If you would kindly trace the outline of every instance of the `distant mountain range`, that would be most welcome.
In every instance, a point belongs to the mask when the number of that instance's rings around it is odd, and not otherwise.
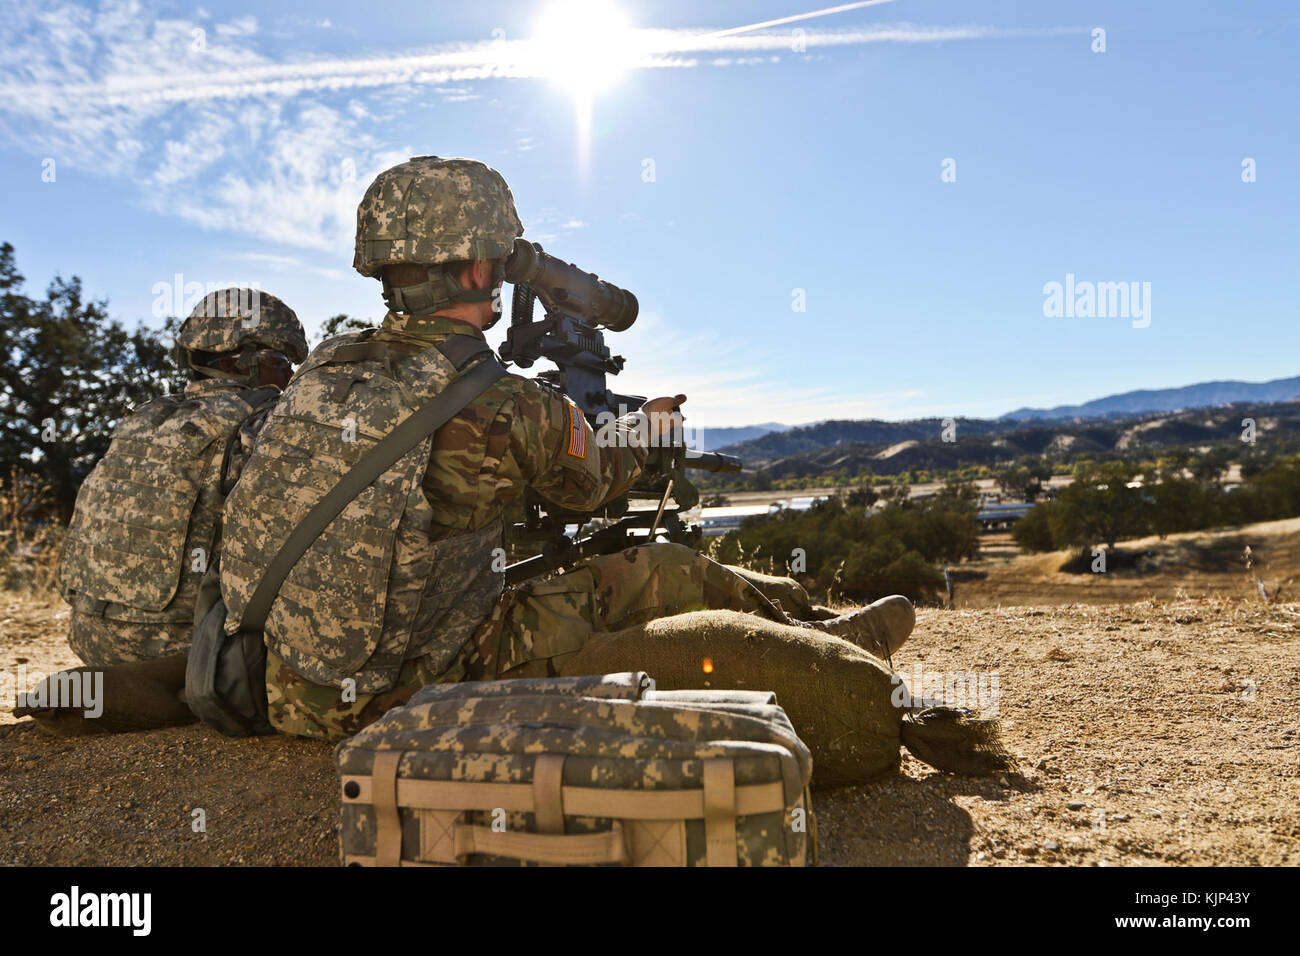
[[[1041,423],[1086,420],[1102,425],[1112,420],[1239,403],[1267,404],[1282,403],[1300,399],[1300,376],[1259,383],[1239,381],[1216,381],[1169,389],[1137,390],[1100,398],[1083,404],[1042,409],[1020,408],[994,419],[956,419],[956,434],[962,438],[1000,434]],[[873,445],[872,456],[885,451],[887,446],[905,442],[923,443],[939,437],[945,419],[929,418],[899,422],[878,420],[828,420],[795,427],[774,422],[740,427],[704,428],[694,444],[702,450],[737,454],[749,461],[771,461],[793,455],[804,455],[848,445]],[[883,457],[894,458],[898,452]]]
[[[791,426],[780,423],[765,423],[757,425],[730,427],[702,428],[698,434],[688,436],[691,445],[703,451],[714,451],[726,446],[750,440],[770,433],[787,431]]]
[[[740,454],[748,460],[768,460],[847,445],[864,444],[882,445],[941,437],[944,419],[929,418],[898,422],[875,420],[831,420],[770,433],[721,447],[726,453]],[[988,420],[959,418],[955,420],[956,436],[964,437],[1005,430],[1006,424]]]
[[[911,469],[950,471],[966,465],[997,466],[1025,455],[1060,460],[1121,454],[1151,455],[1166,447],[1240,447],[1243,416],[1257,417],[1260,436],[1274,447],[1295,447],[1300,440],[1300,401],[1268,404],[1253,402],[1213,408],[1124,416],[1120,413],[1080,420],[997,420],[957,419],[946,441],[941,418],[906,422],[833,421],[766,435],[722,449],[743,459],[748,472],[764,469],[775,479],[815,480],[833,471],[848,479],[869,472],[876,475],[896,475]]]
[[[1153,412],[1165,412],[1243,402],[1269,403],[1290,401],[1300,398],[1300,376],[1259,383],[1239,381],[1219,381],[1196,384],[1183,387],[1153,390],[1137,390],[1100,398],[1080,405],[1058,406],[1046,409],[1022,408],[1006,413],[999,419],[1020,421],[1043,419],[1051,420],[1124,416]]]

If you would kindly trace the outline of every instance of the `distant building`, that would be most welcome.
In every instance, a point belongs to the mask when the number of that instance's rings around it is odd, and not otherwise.
[[[788,500],[784,499],[763,505],[751,505],[701,508],[700,524],[704,537],[715,536],[737,528],[748,518],[774,515],[784,510],[801,511],[809,509],[813,504],[828,499],[826,495],[796,497]]]
[[[1016,503],[1012,504],[983,504],[977,512],[976,519],[983,531],[1009,530],[1014,523],[1025,516],[1034,507],[1034,503]]]

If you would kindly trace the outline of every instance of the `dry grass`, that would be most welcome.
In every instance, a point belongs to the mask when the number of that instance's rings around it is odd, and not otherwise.
[[[6,478],[0,479],[0,590],[22,595],[39,596],[52,595],[55,588],[59,556],[65,528],[59,520],[52,516],[50,484],[43,479],[14,468]]]
[[[1082,603],[1101,604],[1221,598],[1263,603],[1264,593],[1272,604],[1300,598],[1300,517],[1227,529],[1176,534],[1163,539],[1154,536],[1120,542],[1116,548],[1129,557],[1128,565],[1099,573],[1088,573],[1088,562],[1082,562],[1083,573],[1061,570],[1077,560],[1077,554],[1066,551],[1024,555],[991,554],[961,567],[961,578],[956,590],[956,607],[969,608]]]

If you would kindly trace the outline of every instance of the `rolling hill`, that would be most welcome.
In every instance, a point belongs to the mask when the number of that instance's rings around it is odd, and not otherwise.
[[[1044,409],[1020,408],[1002,415],[999,420],[1066,419],[1131,415],[1152,412],[1174,411],[1236,403],[1275,403],[1300,399],[1300,376],[1259,383],[1236,381],[1216,381],[1175,388],[1132,391],[1096,399],[1080,405],[1067,405]]]
[[[940,435],[941,420],[929,419],[906,422],[832,422],[762,437],[727,447],[725,451],[743,458],[748,473],[763,468],[775,479],[814,479],[839,469],[849,478],[867,472],[889,476],[912,470],[946,471],[969,465],[997,465],[1028,455],[1066,461],[1088,456],[1135,455],[1182,446],[1197,448],[1219,445],[1234,447],[1241,441],[1243,417],[1255,418],[1258,443],[1300,448],[1300,401],[1267,405],[1245,404],[1139,416],[1037,422],[967,419],[957,420],[956,441],[944,441]]]
[[[757,425],[729,427],[707,427],[700,430],[689,443],[703,451],[715,451],[726,446],[754,439],[770,433],[786,431],[793,426],[780,423],[763,423]]]

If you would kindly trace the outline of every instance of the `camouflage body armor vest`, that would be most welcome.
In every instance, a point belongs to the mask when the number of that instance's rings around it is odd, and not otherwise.
[[[425,656],[436,673],[450,666],[503,591],[504,573],[493,568],[493,551],[501,545],[502,527],[499,519],[478,530],[431,541],[432,509],[421,488],[434,441],[428,436],[346,506],[293,566],[271,607],[264,629],[267,648],[306,680],[331,687],[353,678],[357,693],[380,693],[394,686],[403,661]],[[342,476],[415,409],[440,392],[457,375],[457,367],[435,346],[413,355],[395,355],[366,332],[338,337],[320,346],[300,369],[260,433],[256,448],[228,502],[220,584],[228,612],[226,632],[238,632],[246,608],[268,564],[302,519]]]
[[[76,614],[93,614],[118,621],[144,624],[192,621],[199,582],[218,543],[226,462],[243,421],[279,394],[278,389],[200,383],[181,394],[161,397],[139,408],[116,428],[110,448],[81,486],[61,557],[59,587]]]

